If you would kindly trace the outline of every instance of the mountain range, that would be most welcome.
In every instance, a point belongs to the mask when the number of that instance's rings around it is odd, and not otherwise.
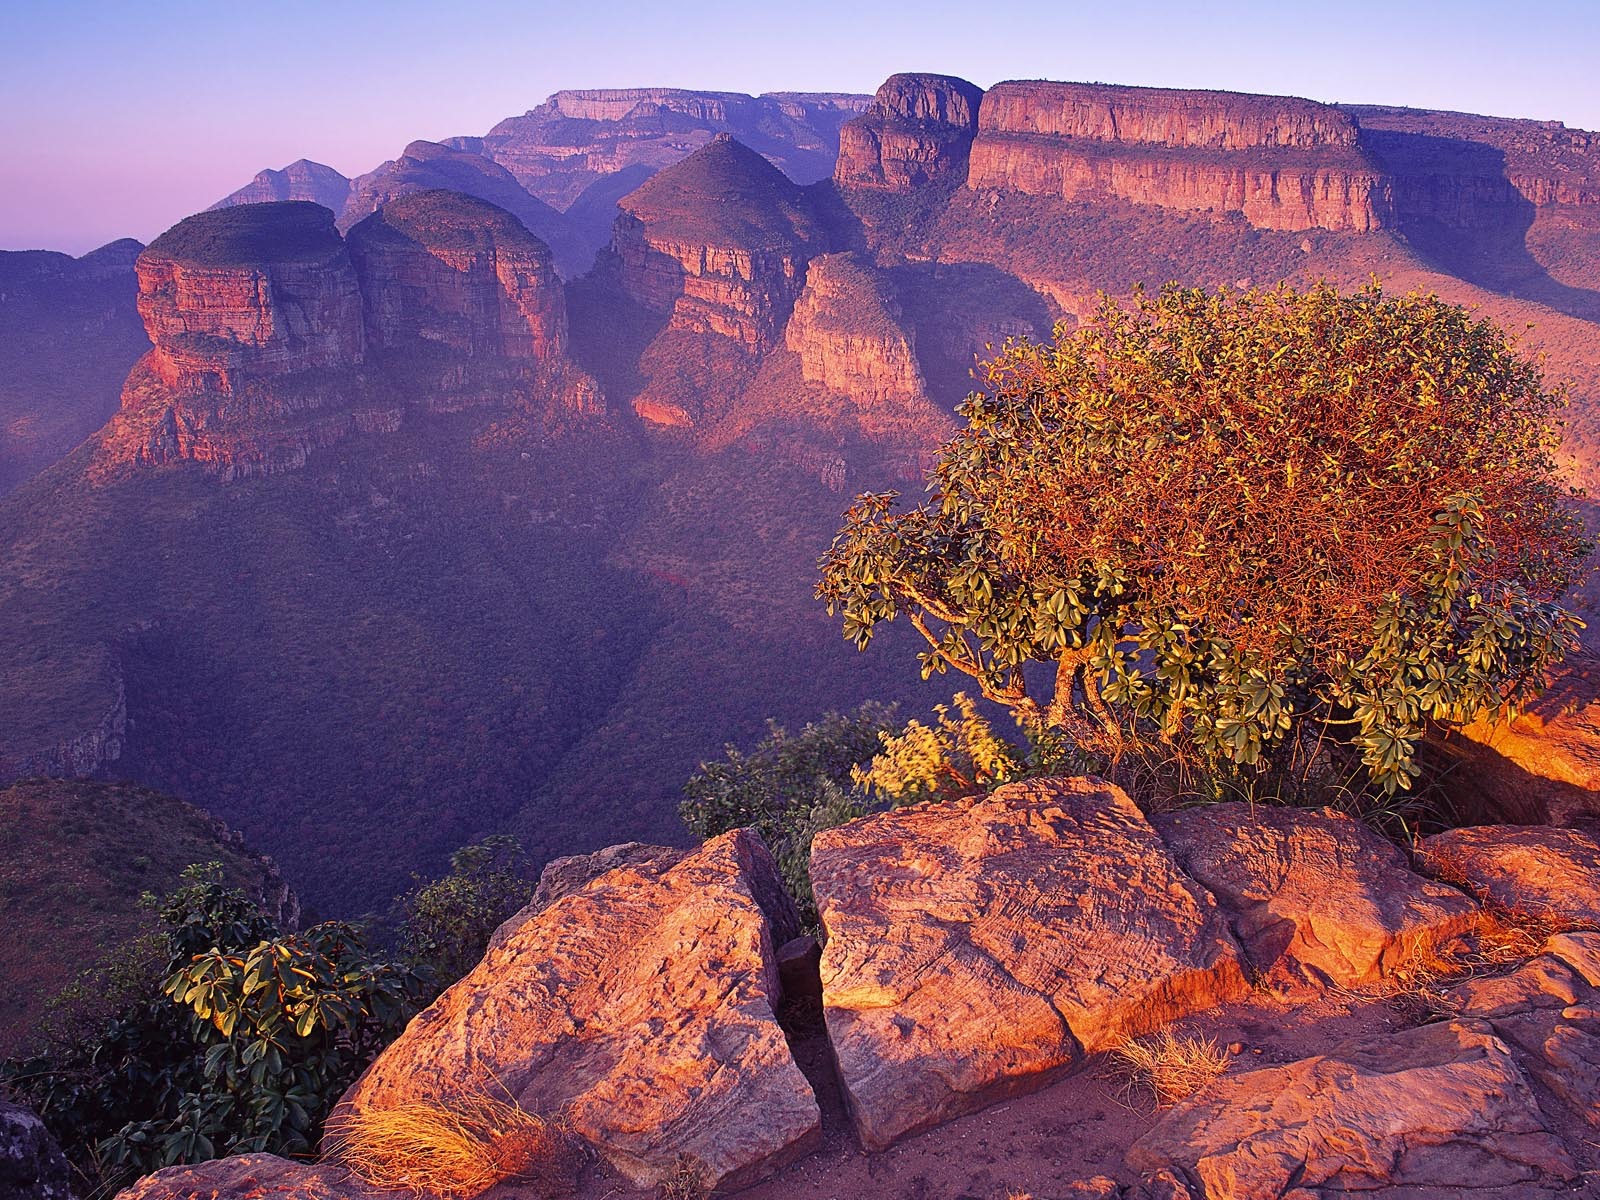
[[[676,788],[723,745],[875,696],[922,708],[941,698],[894,641],[858,657],[810,595],[814,565],[852,492],[916,487],[985,349],[1090,312],[1098,293],[1180,282],[1241,287],[1316,280],[1435,291],[1519,331],[1573,396],[1563,460],[1577,484],[1600,475],[1600,135],[1540,122],[1225,93],[1015,80],[984,90],[950,76],[904,74],[868,96],[627,91],[566,92],[478,137],[419,143],[355,181],[307,161],[270,172],[152,242],[48,263],[97,318],[48,301],[40,281],[0,294],[10,349],[79,345],[82,359],[47,388],[3,392],[15,489],[0,505],[0,777],[97,775],[134,781],[199,803],[274,856],[311,905],[345,912],[378,906],[465,841],[502,828],[518,832],[536,859],[625,839],[676,840]],[[2,256],[0,281],[23,277],[19,256]],[[127,374],[113,411],[108,375]]]

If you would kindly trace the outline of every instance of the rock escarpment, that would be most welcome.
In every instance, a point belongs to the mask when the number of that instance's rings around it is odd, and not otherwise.
[[[1388,223],[1389,201],[1383,175],[1360,152],[1356,122],[1337,108],[1295,98],[1020,80],[999,84],[984,94],[967,183],[971,189],[1013,191],[1068,200],[1116,199],[1184,211],[1238,214],[1260,229],[1370,231]]]
[[[718,136],[706,147],[625,197],[614,241],[626,292],[644,307],[670,315],[670,327],[688,332],[718,334],[753,350],[772,345],[804,283],[807,258],[825,247],[825,234],[808,195],[761,156],[728,136]]]
[[[957,185],[966,179],[969,151],[977,129],[982,89],[957,77],[922,74],[894,74],[879,88],[871,108],[842,127],[834,179],[841,188],[865,188],[908,194],[930,185]]]
[[[879,275],[855,253],[835,253],[810,260],[803,288],[784,331],[785,345],[800,356],[804,377],[868,407],[924,397],[925,388],[915,351],[915,338],[899,305]]]
[[[334,168],[306,159],[300,159],[279,170],[268,169],[259,172],[251,182],[211,206],[216,209],[241,205],[294,200],[310,201],[329,209],[337,215],[341,214],[351,197],[352,181]]]
[[[362,224],[347,245],[327,209],[303,201],[241,206],[197,214],[158,239],[139,259],[139,309],[155,346],[126,381],[121,415],[107,431],[105,450],[110,461],[199,461],[229,477],[298,467],[310,453],[355,433],[393,429],[410,409],[447,409],[482,402],[598,411],[598,389],[567,362],[565,302],[546,247],[505,211],[458,193],[436,191],[405,196]]]
[[[681,861],[645,861],[612,869],[500,932],[481,964],[419,1016],[348,1093],[333,1123],[426,1096],[445,1098],[486,1072],[531,1112],[565,1114],[572,1128],[636,1185],[650,1186],[668,1178],[682,1155],[698,1166],[707,1185],[734,1185],[760,1177],[811,1146],[820,1131],[820,1112],[809,1085],[793,1061],[775,1017],[780,992],[776,948],[798,933],[798,919],[765,846],[748,830],[717,837]]]

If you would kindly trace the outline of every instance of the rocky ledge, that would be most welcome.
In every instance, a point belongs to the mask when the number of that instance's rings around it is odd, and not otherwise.
[[[1116,786],[1085,777],[1008,785],[987,796],[891,811],[819,835],[811,867],[826,947],[804,940],[766,849],[748,830],[721,836],[692,853],[631,845],[552,865],[538,899],[500,931],[482,963],[419,1017],[342,1101],[340,1117],[450,1094],[488,1071],[533,1112],[562,1113],[599,1159],[578,1186],[586,1198],[693,1176],[724,1191],[754,1184],[752,1196],[832,1195],[872,1177],[897,1196],[936,1195],[926,1177],[897,1179],[896,1164],[944,1141],[971,1181],[947,1193],[1001,1197],[1011,1190],[972,1164],[1002,1166],[1015,1184],[1045,1158],[1088,1159],[1095,1167],[1038,1200],[1326,1200],[1355,1191],[1383,1200],[1585,1195],[1600,1166],[1592,1130],[1600,1127],[1600,847],[1580,831],[1491,826],[1440,836],[1413,858],[1341,813],[1221,805],[1147,818]],[[1225,1069],[1187,1096],[1151,1113],[1135,1105],[1061,1142],[1049,1133],[1072,1104],[1091,1105],[1109,1057],[1130,1038],[1174,1027],[1236,1034]],[[277,1196],[289,1200],[373,1196],[333,1155],[314,1165],[250,1156],[158,1172],[124,1193],[124,1200]],[[1006,1109],[1026,1113],[1031,1162],[981,1155]],[[1523,949],[1490,953],[1492,929],[1518,931]],[[1059,1088],[1064,1099],[1029,1109],[1030,1093]],[[1507,909],[1504,897],[1533,897],[1540,913]]]

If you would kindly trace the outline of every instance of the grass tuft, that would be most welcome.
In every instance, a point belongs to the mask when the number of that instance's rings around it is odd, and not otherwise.
[[[494,1185],[511,1179],[532,1185],[539,1195],[556,1195],[571,1190],[583,1158],[577,1139],[558,1122],[525,1111],[509,1096],[500,1100],[483,1087],[462,1093],[423,1099],[343,1117],[330,1124],[329,1150],[365,1182],[378,1188],[404,1190],[445,1200],[469,1200]]]
[[[1158,1105],[1170,1105],[1187,1098],[1208,1084],[1227,1069],[1230,1059],[1227,1051],[1210,1038],[1176,1035],[1168,1028],[1155,1035],[1127,1041],[1110,1052],[1127,1077],[1129,1088],[1144,1087],[1154,1093]]]

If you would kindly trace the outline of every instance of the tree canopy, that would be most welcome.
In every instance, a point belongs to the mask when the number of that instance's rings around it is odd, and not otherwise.
[[[1093,757],[1114,761],[1132,741],[1196,751],[1208,761],[1263,767],[1307,730],[1355,750],[1372,786],[1387,793],[1408,787],[1418,771],[1414,750],[1431,723],[1463,723],[1485,707],[1516,704],[1539,689],[1545,670],[1573,646],[1580,623],[1558,604],[1589,550],[1553,459],[1563,398],[1499,328],[1431,295],[1388,296],[1375,284],[1347,296],[1328,286],[1216,293],[1172,286],[1122,302],[1104,298],[1094,317],[1043,342],[1012,340],[984,367],[985,387],[959,410],[967,425],[942,447],[922,504],[900,508],[896,492],[860,495],[822,562],[818,594],[863,649],[880,622],[905,615],[926,640],[923,676],[955,668],[1036,729],[1063,732]]]

